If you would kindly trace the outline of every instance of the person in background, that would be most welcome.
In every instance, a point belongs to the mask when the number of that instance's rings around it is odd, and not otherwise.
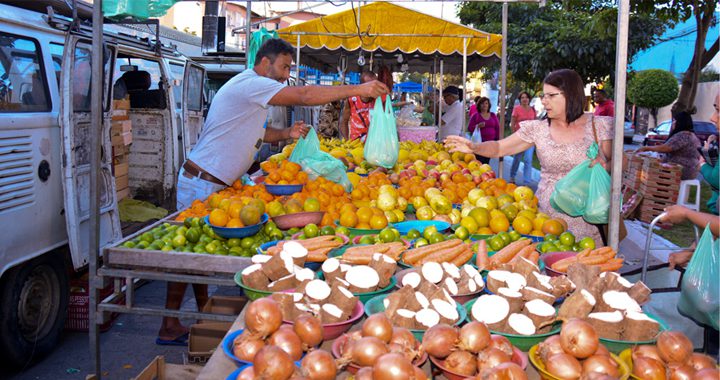
[[[328,138],[338,137],[339,133],[339,127],[341,103],[338,101],[334,101],[323,106],[318,118],[318,124],[317,131],[320,136]]]
[[[468,125],[468,132],[473,133],[477,127],[480,130],[482,141],[496,141],[499,136],[499,121],[495,113],[490,112],[490,100],[486,97],[480,97],[476,103],[476,105],[478,112],[470,118]],[[482,163],[489,163],[490,159],[489,157],[477,156]]]
[[[599,116],[608,116],[613,117],[615,116],[614,103],[611,99],[608,99],[607,94],[604,90],[600,89],[596,89],[593,94],[593,99],[596,105],[594,112],[594,115]]]
[[[461,95],[459,88],[455,86],[449,86],[443,91],[442,96],[447,107],[441,118],[441,122],[439,134],[439,141],[443,141],[446,137],[454,135],[457,136],[462,132],[463,124],[463,109],[462,104],[459,100]]]
[[[643,146],[636,151],[637,153],[650,151],[651,152],[664,153],[663,162],[677,164],[683,167],[681,179],[686,180],[697,178],[699,171],[699,162],[700,156],[699,149],[701,145],[699,140],[694,131],[692,118],[688,112],[682,111],[674,115],[671,131],[665,143],[655,146]]]
[[[517,132],[520,128],[520,122],[536,119],[536,112],[534,108],[530,106],[530,100],[531,98],[528,92],[522,91],[519,96],[520,104],[514,107],[512,113],[510,125],[513,133]],[[533,155],[535,150],[534,146],[524,152],[518,153],[514,157],[510,173],[510,182],[515,182],[515,178],[521,161],[521,159],[524,165],[523,172],[523,185],[528,185],[531,179]]]
[[[718,205],[717,206],[720,186],[720,170],[717,165],[718,161],[718,135],[711,135],[705,142],[701,151],[705,162],[701,166],[700,170],[703,177],[711,186],[712,194],[706,205],[711,212],[717,215],[719,214]],[[720,131],[720,94],[718,94],[715,99],[713,106],[715,111],[711,116],[710,121],[714,123],[719,133]]]
[[[421,125],[426,126],[434,126],[436,118],[435,117],[436,101],[440,98],[438,90],[434,90],[429,92],[425,98],[425,102],[423,108],[421,119],[422,119]]]
[[[468,115],[468,118],[471,119],[478,111],[478,103],[481,97],[482,96],[476,96],[474,99],[473,103],[470,107]]]
[[[366,138],[370,124],[369,112],[375,106],[376,97],[353,96],[346,99],[339,127],[341,135],[350,140],[361,139],[362,141]],[[361,84],[369,83],[377,81],[377,75],[371,71],[362,71],[360,78]],[[383,95],[382,99],[383,103],[387,99]]]
[[[611,167],[613,126],[611,117],[595,117],[590,113],[583,113],[585,101],[583,80],[574,70],[562,69],[549,73],[544,79],[542,100],[547,112],[547,120],[531,120],[522,122],[518,131],[499,141],[487,141],[477,144],[459,136],[451,136],[445,139],[445,147],[452,152],[473,153],[488,157],[500,157],[517,154],[535,145],[541,167],[538,188],[535,194],[539,201],[538,208],[552,218],[563,219],[568,225],[568,229],[576,236],[585,236],[592,237],[598,246],[602,244],[602,237],[598,226],[587,223],[580,217],[571,217],[554,209],[550,204],[550,197],[558,180],[566,176],[569,171],[587,159],[587,151],[593,142],[597,140],[599,147],[599,154],[592,164],[601,164],[606,170]]]

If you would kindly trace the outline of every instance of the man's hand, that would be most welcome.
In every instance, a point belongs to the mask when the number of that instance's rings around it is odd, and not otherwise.
[[[302,121],[298,121],[293,124],[293,125],[289,130],[289,137],[293,139],[297,139],[301,137],[305,137],[309,131],[309,127]]]
[[[362,97],[376,98],[380,96],[388,93],[389,91],[386,85],[379,81],[375,80],[373,81],[367,82],[360,85],[359,86],[360,91],[359,96]]]
[[[465,138],[458,136],[448,136],[444,141],[445,148],[452,152],[457,152],[474,154],[472,147],[472,142]]]
[[[668,258],[669,270],[673,270],[677,266],[685,267],[693,256],[693,251],[685,250],[686,251],[681,251],[670,254]]]
[[[687,220],[687,213],[688,209],[682,206],[678,205],[671,205],[673,206],[666,207],[664,211],[666,215],[660,220],[663,222],[668,222],[674,224],[682,223]]]

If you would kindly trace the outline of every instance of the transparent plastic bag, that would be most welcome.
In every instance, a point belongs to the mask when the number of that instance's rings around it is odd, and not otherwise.
[[[343,162],[320,149],[320,143],[314,128],[311,127],[306,137],[300,138],[289,158],[291,162],[299,163],[310,179],[314,179],[321,176],[329,180],[340,184],[345,188],[346,192],[352,192],[352,185],[347,175],[347,168]]]
[[[416,116],[414,112],[415,106],[411,104],[405,106],[401,108],[396,117],[396,121],[397,127],[401,128],[406,127],[417,127],[421,125],[422,120]]]
[[[574,168],[564,177],[557,182],[550,198],[551,206],[558,211],[573,217],[581,216],[585,213],[586,205],[587,205],[592,172],[590,165],[597,156],[599,149],[597,143],[593,143],[588,149],[587,153],[588,159],[582,162]]]
[[[706,227],[688,265],[682,280],[680,297],[677,308],[681,314],[701,324],[710,326],[717,330],[719,326],[720,310],[720,289],[717,284],[720,273],[720,239],[715,241],[708,225]]]
[[[476,127],[473,132],[470,138],[470,140],[474,143],[480,143],[484,140],[482,140],[482,136],[479,128]]]
[[[588,170],[592,171],[591,172],[588,197],[583,217],[585,221],[591,224],[607,224],[608,222],[610,207],[611,183],[611,177],[601,165],[597,164]]]
[[[370,112],[371,121],[364,149],[364,156],[367,162],[373,165],[388,168],[392,168],[398,159],[399,147],[398,135],[391,103],[389,99],[386,100],[385,110],[383,110],[382,102],[377,99],[374,107]]]

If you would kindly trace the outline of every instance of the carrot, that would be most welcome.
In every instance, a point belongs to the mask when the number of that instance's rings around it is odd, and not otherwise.
[[[605,263],[601,265],[600,264],[600,268],[601,272],[610,271],[617,271],[622,268],[624,261],[624,259],[620,258],[614,258],[609,260]]]
[[[465,264],[472,258],[473,254],[472,250],[468,248],[465,249],[465,250],[452,260],[452,264],[458,267],[460,267]]]
[[[611,251],[610,252],[603,254],[586,257],[577,260],[578,262],[586,265],[598,265],[603,264],[607,262],[615,256],[615,252]]]
[[[591,254],[592,250],[588,248],[586,248],[577,254],[576,256],[578,260],[589,256]]]
[[[282,250],[276,245],[276,246],[271,247],[266,250],[266,253],[269,255],[273,255],[273,256],[277,254]]]
[[[529,255],[528,260],[537,265],[538,265],[539,259],[539,254],[536,250]]]
[[[493,268],[497,266],[508,262],[523,248],[529,245],[532,242],[528,239],[523,240],[519,240],[511,243],[494,254],[490,259],[491,267]]]
[[[369,253],[371,254],[376,252],[383,253],[387,250],[379,249],[375,248],[377,247],[370,245],[372,246],[360,246],[348,248],[344,253],[344,255],[352,255],[356,254]]]
[[[577,261],[577,257],[576,256],[572,256],[564,259],[562,259],[552,264],[551,267],[554,270],[561,272],[567,272],[567,270],[569,266]]]
[[[476,265],[478,270],[482,270],[486,268],[489,260],[488,255],[487,243],[485,240],[481,240],[478,244],[478,249],[476,255]]]
[[[319,251],[312,251],[310,252],[309,252],[306,258],[306,262],[323,262],[328,259],[327,255],[327,252]]]
[[[346,256],[344,255],[338,258],[345,263],[355,265],[367,265],[369,264],[371,260],[371,256]]]
[[[398,261],[402,252],[404,251],[404,247],[400,247],[398,248],[392,248],[386,252],[385,253],[385,254],[393,259],[393,260]]]
[[[458,239],[451,239],[446,241],[425,246],[405,251],[403,257],[404,261],[409,264],[413,264],[417,262],[423,258],[431,254],[439,251],[443,249],[457,246],[461,244],[461,241]]]
[[[602,247],[592,250],[588,256],[591,256],[602,255],[613,250],[612,249],[611,247]]]
[[[460,254],[466,248],[465,244],[460,245],[444,249],[433,253],[423,258],[423,259],[416,263],[421,265],[428,262],[435,262],[439,263],[446,262],[450,262]]]
[[[521,249],[509,262],[513,263],[517,261],[521,258],[527,258],[531,253],[536,251],[535,250],[537,245],[536,244],[532,244],[528,246]]]

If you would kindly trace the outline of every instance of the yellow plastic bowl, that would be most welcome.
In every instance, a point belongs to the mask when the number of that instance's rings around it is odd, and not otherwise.
[[[562,380],[559,378],[554,376],[547,371],[539,356],[537,352],[538,345],[533,345],[528,353],[529,359],[532,364],[537,370],[539,373],[541,378],[545,380]],[[614,354],[610,353],[611,357],[617,362],[619,366],[620,376],[620,380],[626,380],[631,376],[631,372],[624,360],[623,360]]]

